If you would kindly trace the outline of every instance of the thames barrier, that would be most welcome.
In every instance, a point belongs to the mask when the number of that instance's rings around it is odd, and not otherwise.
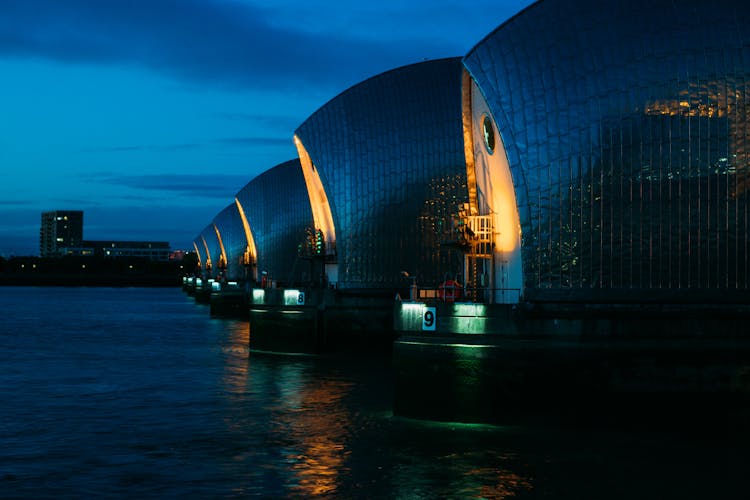
[[[314,112],[290,135],[299,157],[269,168],[242,188],[193,240],[200,266],[183,281],[186,290],[219,314],[238,314],[249,319],[249,347],[259,351],[321,353],[348,347],[363,351],[385,348],[393,350],[394,413],[428,419],[509,422],[530,414],[626,415],[648,419],[671,414],[742,418],[750,407],[750,341],[745,328],[750,313],[750,217],[747,206],[750,165],[750,4],[740,2],[584,1],[540,0],[483,37],[465,56],[420,62],[377,75],[347,89]]]

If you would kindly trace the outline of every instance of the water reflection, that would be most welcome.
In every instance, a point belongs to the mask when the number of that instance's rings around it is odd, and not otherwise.
[[[392,374],[390,361],[341,357],[307,359],[248,354],[246,322],[211,319],[177,290],[12,289],[0,292],[9,315],[0,324],[0,402],[0,497],[25,498],[286,498],[290,497],[373,498],[747,498],[748,441],[733,435],[731,442],[680,434],[631,431],[557,429],[553,427],[501,427],[420,422],[392,417]]]
[[[223,379],[223,384],[230,397],[240,398],[244,397],[248,384],[249,323],[247,321],[231,320],[222,320],[221,325],[225,333],[226,339],[222,341],[222,350],[225,356],[225,367]]]
[[[310,377],[306,370],[300,370],[299,364],[291,367],[289,376],[285,377],[287,384],[283,389],[286,396],[274,410],[274,424],[272,431],[284,444],[282,453],[293,474],[289,486],[294,493],[302,495],[319,495],[335,493],[340,483],[340,475],[348,473],[347,460],[351,452],[347,445],[348,432],[351,427],[351,414],[343,403],[350,390],[352,384],[344,380]]]
[[[208,430],[211,437],[205,448],[198,448],[204,441],[192,441],[186,454],[195,470],[199,463],[214,474],[212,485],[221,484],[231,496],[363,498],[579,498],[577,492],[595,493],[590,497],[608,498],[613,491],[611,484],[622,484],[625,467],[647,472],[644,482],[654,488],[652,499],[664,491],[660,484],[672,487],[685,469],[699,478],[701,448],[694,449],[678,440],[647,435],[639,440],[629,433],[568,431],[564,430],[429,422],[393,417],[390,364],[368,364],[339,357],[329,359],[289,357],[247,353],[248,330],[244,322],[225,322],[226,332],[218,352],[223,362],[219,375],[221,404],[218,414],[222,428]],[[640,497],[641,487],[632,483],[627,493]],[[727,459],[717,469],[736,470]],[[665,470],[659,465],[671,460],[677,464]],[[680,491],[689,494],[696,485],[685,486]]]
[[[470,498],[502,499],[524,497],[534,491],[533,476],[519,464],[519,457],[514,453],[508,451],[508,444],[503,438],[508,430],[487,426],[483,428],[446,424],[435,425],[413,421],[403,423],[404,428],[396,431],[402,435],[401,448],[397,460],[399,467],[394,468],[388,485],[384,492],[393,492],[397,498]]]
[[[467,471],[463,476],[468,486],[461,488],[460,492],[465,493],[469,496],[487,499],[503,499],[515,497],[518,494],[532,491],[532,485],[531,480],[509,470],[503,469],[497,469],[489,467],[479,467]]]

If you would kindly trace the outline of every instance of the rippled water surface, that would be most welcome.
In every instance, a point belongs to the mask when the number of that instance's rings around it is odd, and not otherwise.
[[[749,498],[750,492],[746,444],[710,431],[669,433],[645,430],[575,429],[554,426],[502,427],[421,422],[394,417],[391,411],[391,377],[388,357],[287,357],[248,352],[248,325],[241,321],[210,319],[206,306],[198,306],[178,289],[0,288],[3,317],[0,323],[0,498],[91,498],[114,497],[151,498],[200,497],[214,498],[267,497],[400,498]]]

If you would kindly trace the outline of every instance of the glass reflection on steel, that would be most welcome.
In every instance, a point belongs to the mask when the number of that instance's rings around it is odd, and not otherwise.
[[[557,297],[574,287],[582,295],[600,296],[603,290],[654,289],[660,293],[750,288],[750,213],[748,206],[750,159],[750,45],[737,41],[750,39],[750,3],[725,0],[706,2],[702,0],[658,1],[545,0],[534,4],[489,34],[465,56],[464,63],[488,108],[487,116],[495,122],[497,145],[504,144],[514,188],[522,235],[523,283],[526,291]]]
[[[244,246],[228,258],[240,261],[250,245],[249,253],[254,253],[254,259],[249,255],[246,261],[256,280],[269,283],[274,282],[282,286],[296,286],[305,279],[309,282],[309,275],[306,267],[298,264],[298,244],[304,240],[306,228],[310,227],[313,219],[304,179],[299,159],[282,163],[260,174],[252,180],[236,194],[236,204],[246,221],[238,220],[237,233],[245,231],[245,240],[252,243]]]
[[[403,284],[400,270],[407,269],[423,283],[436,286],[448,274],[452,276],[462,273],[459,251],[454,246],[442,245],[449,237],[452,216],[460,204],[466,201],[466,168],[462,133],[461,92],[462,65],[458,57],[423,62],[394,69],[368,79],[346,90],[317,110],[295,132],[295,140],[304,169],[310,198],[321,210],[315,216],[316,226],[330,217],[335,225],[338,289],[362,288],[392,291]]]
[[[231,203],[218,213],[213,220],[214,234],[211,235],[211,243],[219,242],[215,252],[215,259],[218,263],[218,267],[224,279],[229,280],[244,280],[251,279],[247,268],[240,257],[246,252],[247,248],[246,238],[243,232],[241,215],[236,204]]]

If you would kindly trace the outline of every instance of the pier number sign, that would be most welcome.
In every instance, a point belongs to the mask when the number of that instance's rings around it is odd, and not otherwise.
[[[436,331],[436,307],[426,307],[423,314],[422,329],[424,331]]]
[[[300,305],[304,305],[305,303],[305,293],[303,292],[299,292],[297,299],[297,304]]]

